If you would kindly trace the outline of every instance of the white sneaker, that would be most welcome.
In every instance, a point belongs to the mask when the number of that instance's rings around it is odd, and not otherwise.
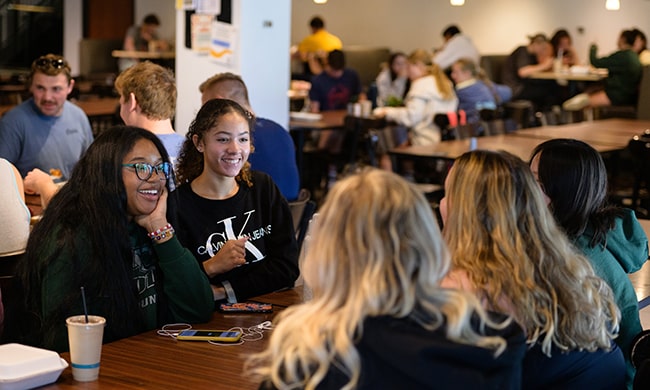
[[[568,100],[564,102],[562,106],[564,110],[571,111],[578,111],[583,109],[589,106],[589,96],[585,93],[581,93]]]

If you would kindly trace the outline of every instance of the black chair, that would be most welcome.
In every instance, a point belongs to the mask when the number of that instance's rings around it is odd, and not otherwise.
[[[635,136],[629,141],[627,149],[631,157],[634,171],[634,179],[631,200],[631,208],[643,214],[647,213],[647,211],[640,210],[641,189],[650,187],[650,130],[646,130],[643,134]]]
[[[0,344],[17,341],[21,331],[21,327],[24,326],[19,319],[22,312],[22,296],[15,276],[0,276],[0,283],[1,297],[0,308],[3,313],[0,313]],[[5,318],[1,318],[3,314]]]
[[[630,353],[630,357],[633,364],[636,369],[636,372],[634,380],[633,389],[646,389],[650,388],[650,330],[644,330],[634,337]]]
[[[504,104],[506,111],[506,116],[514,121],[518,129],[534,127],[539,126],[539,119],[536,117],[535,108],[532,102],[528,100],[514,100]]]
[[[479,113],[483,127],[484,127],[486,135],[494,135],[505,134],[517,130],[518,126],[516,122],[511,118],[507,117],[505,107],[501,106],[496,109],[482,109]]]
[[[477,123],[459,124],[452,126],[450,122],[448,114],[436,114],[433,120],[434,124],[441,130],[441,140],[445,141],[448,140],[459,140],[486,135],[485,129],[482,123]]]
[[[639,86],[639,93],[637,103],[636,105],[616,106],[598,107],[594,109],[594,119],[619,118],[626,118],[635,119],[650,120],[650,64],[643,67],[642,75]]]
[[[491,80],[496,83],[501,83],[502,78],[503,68],[509,56],[508,54],[501,54],[497,55],[487,55],[481,56],[480,61],[480,66],[484,71],[487,77]]]
[[[311,194],[309,190],[303,188],[300,191],[298,198],[294,201],[289,202],[289,207],[291,211],[293,223],[296,235],[296,240],[300,250],[309,226],[309,223],[316,210],[316,203],[311,198]]]

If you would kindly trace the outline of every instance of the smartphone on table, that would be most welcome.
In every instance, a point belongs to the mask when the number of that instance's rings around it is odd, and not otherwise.
[[[219,306],[219,310],[225,313],[269,313],[273,311],[272,304],[268,303],[256,302],[239,302],[235,303],[221,303]]]
[[[191,341],[213,341],[227,343],[234,343],[239,341],[242,335],[240,331],[212,330],[201,330],[192,329],[188,330],[184,330],[179,333],[177,337],[178,340]]]

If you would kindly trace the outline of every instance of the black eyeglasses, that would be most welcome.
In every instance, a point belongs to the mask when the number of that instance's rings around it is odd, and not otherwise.
[[[156,166],[146,163],[140,163],[122,164],[123,167],[127,167],[134,168],[136,175],[140,180],[145,181],[150,179],[154,171],[160,178],[160,180],[164,180],[168,179],[171,169],[171,164],[168,162],[164,162]]]
[[[40,58],[36,60],[35,64],[37,67],[44,68],[50,66],[56,69],[58,69],[62,68],[66,66],[66,63],[64,59],[60,58],[57,59],[53,58]]]

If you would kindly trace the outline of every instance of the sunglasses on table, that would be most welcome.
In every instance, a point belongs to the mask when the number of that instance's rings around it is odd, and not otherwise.
[[[140,180],[145,181],[149,180],[155,171],[158,176],[159,176],[160,180],[164,180],[168,179],[171,171],[171,164],[168,162],[164,162],[154,166],[147,163],[138,163],[122,164],[123,168],[124,167],[134,168],[136,175]]]
[[[40,68],[46,68],[50,66],[56,69],[60,69],[67,66],[67,64],[65,60],[61,58],[55,59],[57,58],[40,58],[35,61],[35,65]]]

